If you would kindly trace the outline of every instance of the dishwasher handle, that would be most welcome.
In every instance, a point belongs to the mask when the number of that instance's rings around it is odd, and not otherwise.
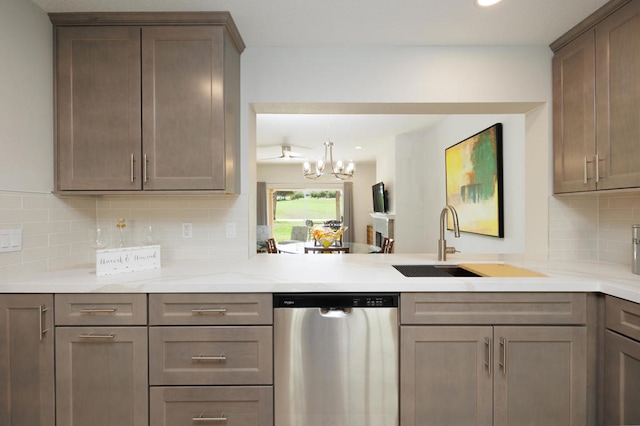
[[[321,316],[329,318],[342,318],[347,317],[351,315],[353,310],[351,307],[323,307],[319,309]]]

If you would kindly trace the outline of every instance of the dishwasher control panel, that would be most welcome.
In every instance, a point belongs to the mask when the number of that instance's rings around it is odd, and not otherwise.
[[[273,299],[273,304],[274,308],[302,308],[317,307],[340,308],[344,307],[359,308],[373,308],[398,307],[398,293],[287,293],[285,294],[274,294]]]

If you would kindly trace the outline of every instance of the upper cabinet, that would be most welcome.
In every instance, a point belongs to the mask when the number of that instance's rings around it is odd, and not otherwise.
[[[50,14],[55,31],[56,192],[106,193],[206,191],[228,193],[240,193],[239,149],[240,127],[240,57],[244,44],[229,14],[225,12],[206,13]]]
[[[550,46],[554,52],[553,65],[553,126],[554,148],[554,193],[559,193],[640,187],[640,129],[638,118],[640,114],[640,2],[625,0],[612,0]]]

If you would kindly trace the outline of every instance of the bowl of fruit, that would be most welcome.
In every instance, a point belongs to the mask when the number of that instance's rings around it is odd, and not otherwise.
[[[312,233],[317,244],[318,244],[326,248],[330,246],[340,242],[343,234],[347,227],[341,226],[335,230],[329,227],[318,227],[313,229]]]

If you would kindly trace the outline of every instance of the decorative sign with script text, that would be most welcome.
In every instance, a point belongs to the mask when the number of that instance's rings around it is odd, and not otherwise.
[[[159,269],[161,266],[160,245],[149,245],[151,246],[129,247],[110,249],[96,250],[96,276],[102,276],[154,269]]]

